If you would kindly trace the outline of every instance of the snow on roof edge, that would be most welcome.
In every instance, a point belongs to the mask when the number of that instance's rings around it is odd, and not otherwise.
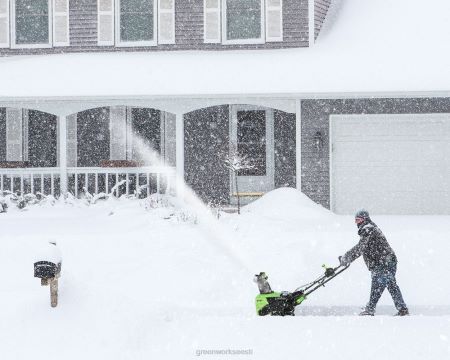
[[[409,98],[446,98],[450,97],[450,86],[448,90],[424,91],[392,91],[350,92],[340,91],[332,92],[316,92],[264,93],[205,93],[197,94],[193,93],[165,94],[154,94],[156,95],[141,94],[129,95],[131,94],[91,95],[72,95],[50,96],[0,96],[0,102],[27,102],[31,101],[38,102],[69,101],[84,100],[152,100],[181,99],[216,99],[235,100],[244,98],[251,99],[262,99],[266,98],[284,100],[305,100],[348,99],[356,99]]]

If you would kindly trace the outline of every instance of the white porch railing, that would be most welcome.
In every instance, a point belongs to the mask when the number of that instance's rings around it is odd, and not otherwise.
[[[175,183],[176,170],[175,167],[165,167],[149,166],[151,167],[119,168],[93,167],[92,168],[76,167],[67,168],[66,174],[68,191],[76,197],[87,191],[93,194],[114,192],[116,196],[135,194],[167,193],[172,191]],[[60,180],[61,172],[60,168],[0,168],[0,192],[8,191],[23,194],[29,193],[59,196],[61,192],[61,182]]]
[[[45,195],[52,195],[54,196],[59,194],[60,172],[59,168],[53,167],[55,168],[0,168],[0,192],[9,191],[15,193],[20,192],[21,194],[26,193],[31,193],[35,194],[39,192]]]
[[[151,166],[149,167],[121,168],[107,168],[103,167],[83,168],[68,168],[68,190],[77,198],[81,190],[82,191],[86,190],[91,193],[97,194],[101,192],[108,193],[114,191],[115,196],[125,195],[129,195],[143,189],[149,195],[152,191],[158,193],[164,192],[165,193],[170,192],[175,181],[176,167],[163,167]],[[115,186],[122,183],[123,182],[122,186]]]

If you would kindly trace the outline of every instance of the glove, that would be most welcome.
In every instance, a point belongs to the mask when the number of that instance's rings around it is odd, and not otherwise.
[[[327,277],[331,277],[331,276],[335,275],[335,272],[333,268],[326,268],[325,272],[325,276]]]
[[[340,257],[339,255],[338,259],[341,267],[342,266],[347,266],[348,264],[341,255]]]

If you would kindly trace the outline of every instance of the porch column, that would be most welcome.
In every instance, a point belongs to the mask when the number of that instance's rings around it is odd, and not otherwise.
[[[67,126],[67,120],[65,116],[59,116],[59,157],[60,179],[60,187],[61,195],[65,196],[68,192],[67,179]]]
[[[176,113],[176,167],[177,183],[176,181],[177,189],[177,194],[182,195],[183,186],[184,180],[184,124],[183,113]]]
[[[308,0],[308,28],[309,40],[308,38],[309,47],[313,47],[315,42],[315,0]]]
[[[302,180],[301,175],[302,171],[301,162],[301,103],[300,99],[296,99],[296,128],[295,126],[296,132],[296,188],[301,191],[302,189]]]

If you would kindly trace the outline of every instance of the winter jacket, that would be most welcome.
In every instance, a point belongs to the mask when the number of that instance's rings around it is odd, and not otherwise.
[[[388,243],[384,235],[374,222],[369,221],[364,223],[359,227],[358,234],[360,237],[359,243],[347,252],[342,258],[342,262],[347,264],[350,263],[362,255],[367,266],[370,271],[374,271],[387,269],[397,263],[397,259],[395,253]]]

